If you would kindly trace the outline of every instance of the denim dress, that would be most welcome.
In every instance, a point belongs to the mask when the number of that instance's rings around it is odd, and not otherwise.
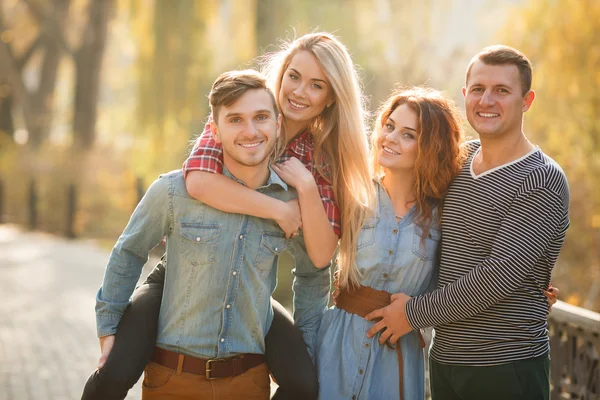
[[[318,369],[320,387],[319,398],[324,400],[343,399],[399,399],[399,378],[397,352],[378,342],[379,334],[369,340],[365,334],[374,324],[357,315],[348,313],[334,306],[326,310],[322,318],[316,341],[316,361]],[[435,288],[437,281],[436,254],[440,239],[439,226],[432,226],[426,238],[422,239],[422,230],[414,224],[414,207],[397,223],[391,201],[383,186],[376,183],[378,198],[377,212],[364,226],[359,236],[356,258],[356,262],[362,276],[361,284],[379,290],[383,290],[393,294],[401,292],[411,296],[419,295]],[[413,331],[401,338],[404,375],[404,400],[423,399],[425,395],[424,380],[424,356],[417,333]]]

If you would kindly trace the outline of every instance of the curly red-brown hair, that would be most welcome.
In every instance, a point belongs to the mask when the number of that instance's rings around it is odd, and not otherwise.
[[[379,164],[379,152],[383,137],[382,128],[393,111],[404,103],[413,110],[417,115],[418,149],[415,164],[415,174],[416,214],[415,223],[421,227],[424,233],[423,237],[427,237],[432,223],[439,222],[443,200],[453,179],[458,175],[466,155],[461,145],[464,140],[464,135],[460,113],[455,103],[441,92],[434,89],[422,87],[399,88],[384,102],[380,108],[372,136],[371,157],[371,164],[376,177],[380,178],[384,176],[384,170]],[[434,216],[434,210],[437,206],[438,211]]]

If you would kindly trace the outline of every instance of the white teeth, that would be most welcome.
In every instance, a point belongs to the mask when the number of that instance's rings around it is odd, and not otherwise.
[[[500,114],[488,113],[483,113],[479,112],[478,115],[485,118],[492,118],[500,116],[498,115]]]
[[[290,104],[296,108],[305,108],[309,107],[307,105],[303,105],[295,102],[290,99],[289,100]]]
[[[392,150],[387,147],[384,146],[383,149],[386,153],[394,155],[400,155],[401,153],[396,152]]]
[[[257,142],[255,143],[250,143],[244,144],[240,144],[240,146],[248,148],[256,147],[260,145],[263,142]]]

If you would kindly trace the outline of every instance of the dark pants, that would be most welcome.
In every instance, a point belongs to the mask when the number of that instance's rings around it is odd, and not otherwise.
[[[546,400],[550,399],[550,386],[549,382],[550,370],[550,359],[548,354],[538,357],[500,365],[485,367],[451,365],[439,363],[430,358],[430,381],[432,400]]]
[[[149,275],[145,283],[135,290],[131,306],[126,309],[117,329],[115,343],[103,368],[92,373],[85,385],[81,400],[123,400],[129,390],[138,380],[151,358],[156,342],[158,321],[164,280],[164,268],[160,263]],[[318,380],[316,368],[309,356],[301,333],[294,325],[293,320],[285,308],[272,299],[274,314],[272,325],[265,338],[266,360],[270,370],[279,387],[273,399],[316,399],[318,395]]]

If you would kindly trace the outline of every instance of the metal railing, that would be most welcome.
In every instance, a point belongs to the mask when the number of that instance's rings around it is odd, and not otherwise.
[[[551,366],[552,400],[565,399],[595,400],[600,399],[600,314],[559,301],[554,305],[549,317],[550,342],[551,348]]]

